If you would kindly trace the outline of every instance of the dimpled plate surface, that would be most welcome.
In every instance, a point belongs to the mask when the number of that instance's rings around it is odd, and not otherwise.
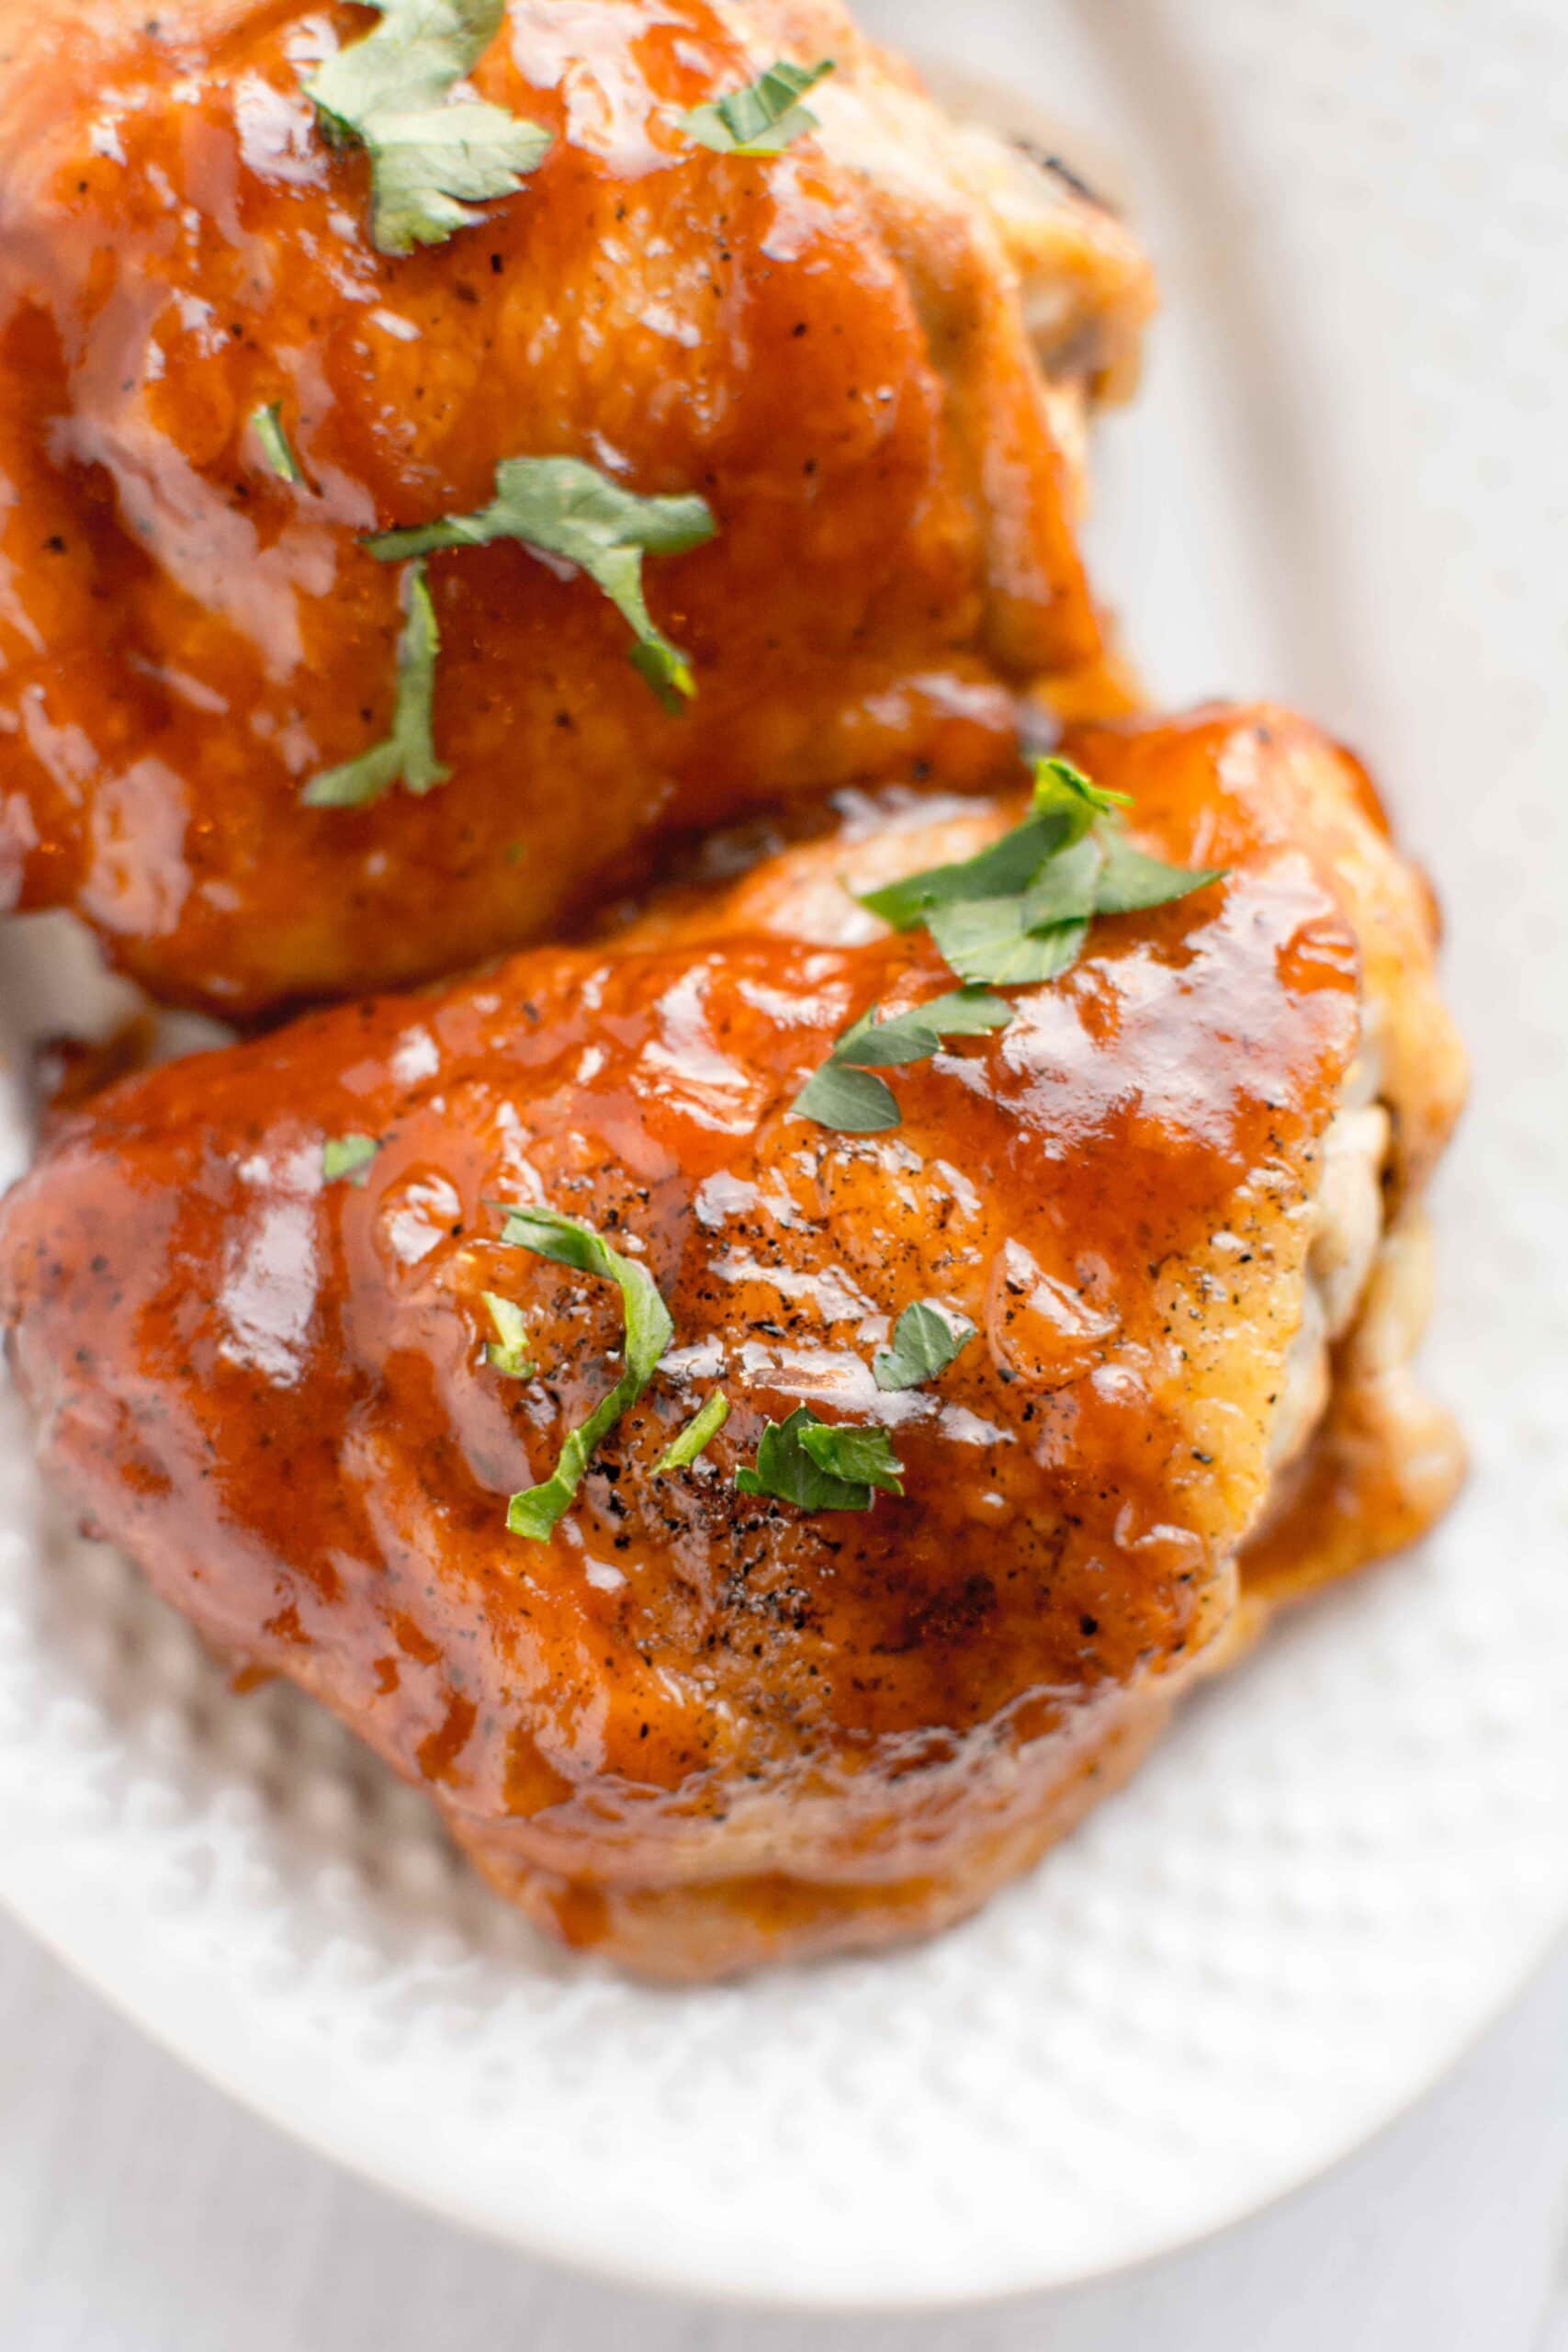
[[[653,2284],[788,2302],[920,2305],[1061,2282],[1150,2255],[1250,2210],[1343,2152],[1424,2087],[1517,1984],[1567,1912],[1568,1291],[1561,1223],[1568,1140],[1564,662],[1568,662],[1568,21],[1555,1],[1173,0],[882,0],[865,13],[921,51],[1033,95],[1128,175],[1162,266],[1169,302],[1145,406],[1106,434],[1100,560],[1161,694],[1270,690],[1299,697],[1372,754],[1449,902],[1451,981],[1478,1062],[1477,1102],[1439,1197],[1444,1293],[1429,1367],[1468,1419],[1476,1471],[1462,1507],[1426,1549],[1299,1616],[1235,1677],[1199,1700],[1150,1768],[1046,1866],[963,1930],[904,1954],[692,1994],[650,1993],[546,1949],[463,1871],[423,1809],[324,1718],[280,1689],[240,1699],[121,1560],[73,1539],[37,1491],[14,1398],[0,1402],[0,1896],[109,1997],[236,2096],[375,2178],[520,2245]],[[19,925],[0,944],[14,1042],[95,998],[82,956],[49,925]],[[14,1087],[2,1139],[13,1166],[27,1146]]]

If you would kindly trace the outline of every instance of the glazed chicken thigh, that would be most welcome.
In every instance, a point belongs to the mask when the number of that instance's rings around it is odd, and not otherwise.
[[[258,0],[0,0],[0,905],[76,908],[122,966],[159,996],[233,1013],[436,974],[561,927],[666,836],[771,801],[917,771],[969,787],[1010,758],[1022,686],[1093,673],[1105,650],[1075,544],[1085,405],[1128,384],[1150,295],[1147,266],[1122,228],[1061,174],[942,116],[830,0],[443,0],[425,10]],[[472,71],[422,99],[421,139],[453,119],[507,159],[486,201],[408,198],[408,161],[370,106],[364,49],[406,71],[419,23],[448,28],[435,54]],[[714,109],[778,63],[834,66],[777,141],[736,140]]]
[[[1263,709],[1085,731],[1066,747],[1101,788],[1130,791],[1129,841],[1215,878],[1161,908],[1100,917],[1063,977],[1010,991],[1008,1022],[885,1067],[897,1124],[849,1130],[794,1106],[853,1022],[927,1004],[955,985],[924,926],[895,933],[849,896],[1011,840],[1022,806],[863,798],[831,836],[780,851],[738,880],[665,897],[632,925],[583,945],[533,950],[446,991],[323,1012],[254,1042],[126,1080],[62,1122],[0,1215],[0,1309],[48,1463],[93,1530],[124,1545],[222,1653],[310,1689],[432,1796],[482,1871],[547,1928],[655,1976],[708,1977],[775,1958],[882,1943],[963,1915],[1030,1861],[1133,1765],[1181,1689],[1238,1639],[1243,1555],[1276,1500],[1267,1599],[1311,1539],[1278,1512],[1375,1289],[1385,1206],[1401,1229],[1457,1108],[1463,1070],[1434,989],[1429,902],[1393,851],[1359,771],[1301,720]],[[518,1212],[577,1220],[613,1258],[518,1247]],[[1455,1452],[1433,1420],[1431,1460],[1398,1533],[1448,1498]],[[614,1408],[542,1521],[538,1492],[612,1388]],[[1371,1483],[1340,1567],[1387,1540]],[[780,1464],[803,1427],[848,1450]],[[913,1307],[926,1317],[927,1352],[897,1373]],[[715,1396],[695,1442],[666,1452]]]

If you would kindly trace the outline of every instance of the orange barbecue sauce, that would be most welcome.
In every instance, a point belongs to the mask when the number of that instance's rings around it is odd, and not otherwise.
[[[234,1012],[429,976],[559,926],[644,865],[651,842],[748,807],[915,770],[973,787],[1010,759],[1017,738],[1010,688],[1095,660],[1101,640],[1070,528],[1074,491],[1006,273],[955,184],[888,226],[875,187],[808,139],[767,160],[716,156],[681,130],[685,107],[750,78],[750,56],[708,0],[519,1],[472,78],[479,95],[553,130],[554,148],[519,191],[443,246],[389,259],[370,245],[366,158],[328,147],[300,85],[328,41],[367,32],[366,9],[250,0],[110,0],[86,13],[13,10],[0,31],[0,905],[73,904],[155,994]],[[700,493],[719,526],[710,546],[646,564],[652,612],[694,662],[697,699],[671,716],[630,666],[628,628],[603,594],[510,543],[434,557],[429,578],[441,634],[434,736],[453,779],[422,800],[397,786],[367,810],[302,808],[304,785],[388,733],[400,623],[398,571],[365,550],[366,535],[484,506],[503,457],[579,456],[640,493]],[[251,421],[274,401],[306,479],[278,480]],[[897,74],[844,26],[840,84]]]
[[[321,1012],[254,1043],[130,1079],[70,1117],[0,1214],[0,1297],[18,1372],[65,1489],[227,1653],[302,1681],[432,1792],[486,1870],[563,1931],[676,1974],[882,1936],[953,1915],[1022,1863],[1133,1759],[1234,1605],[1234,1548],[1263,1501],[1271,1404],[1294,1323],[1317,1148],[1359,1037],[1357,945],[1328,883],[1223,783],[1208,735],[1175,729],[1096,742],[1099,780],[1139,783],[1138,837],[1170,857],[1229,863],[1230,878],[1154,915],[1100,922],[1070,977],[1021,995],[1012,1027],[892,1075],[904,1124],[870,1138],[832,1134],[790,1114],[792,1095],[853,1016],[912,1002],[951,983],[924,933],[838,948],[727,932],[718,892],[709,938],[536,950],[444,992]],[[604,1444],[552,1542],[507,1535],[506,1496],[549,1473],[561,1440],[620,1374],[619,1295],[501,1241],[493,1203],[532,1200],[581,1215],[652,1271],[674,1315],[676,1353]],[[764,1425],[807,1400],[822,1415],[889,1425],[908,1490],[864,1513],[807,1513],[733,1489]],[[935,1296],[981,1334],[930,1388],[879,1396],[868,1363],[899,1309]],[[701,1397],[722,1385],[735,1408],[703,1466],[660,1479],[651,1464]],[[538,1377],[510,1380],[485,1365],[485,1289],[524,1306]],[[321,1181],[322,1140],[356,1133],[381,1139],[363,1183]]]

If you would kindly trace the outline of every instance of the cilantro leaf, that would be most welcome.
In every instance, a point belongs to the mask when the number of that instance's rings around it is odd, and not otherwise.
[[[506,1519],[509,1532],[534,1541],[547,1541],[574,1498],[592,1456],[604,1436],[646,1389],[673,1337],[673,1322],[656,1283],[644,1267],[618,1253],[588,1226],[552,1210],[531,1208],[508,1210],[502,1242],[531,1250],[553,1261],[616,1283],[622,1292],[626,1317],[625,1373],[581,1425],[566,1437],[551,1478],[512,1496]]]
[[[848,1134],[869,1134],[889,1131],[902,1124],[897,1097],[884,1080],[870,1072],[840,1065],[830,1057],[809,1078],[791,1104],[792,1111],[826,1127]]]
[[[891,1347],[877,1350],[871,1367],[876,1387],[885,1392],[896,1392],[920,1386],[944,1371],[976,1335],[976,1327],[965,1322],[955,1328],[932,1301],[919,1301],[906,1308],[897,1320]]]
[[[716,528],[708,503],[699,495],[640,497],[579,458],[554,457],[507,458],[497,466],[494,495],[488,505],[469,514],[442,517],[426,526],[382,533],[367,541],[370,552],[383,562],[511,538],[539,554],[570,561],[585,572],[628,622],[637,642],[631,658],[668,707],[676,709],[696,691],[687,658],[651,622],[641,581],[644,554],[679,554],[711,540]]]
[[[694,141],[716,152],[751,157],[775,155],[796,138],[818,127],[817,117],[798,102],[805,94],[835,70],[835,60],[826,59],[806,69],[779,60],[750,85],[692,109],[682,118],[682,127]]]
[[[1136,849],[1116,830],[1106,829],[1102,838],[1104,856],[1096,888],[1095,912],[1109,915],[1138,911],[1170,903],[1223,877],[1224,869],[1190,870],[1169,865]]]
[[[1036,815],[1070,811],[1082,825],[1095,815],[1114,816],[1119,810],[1133,806],[1133,796],[1098,786],[1070,761],[1056,755],[1045,755],[1035,760],[1032,810]]]
[[[250,421],[273,471],[287,483],[299,484],[305,479],[281,421],[281,403],[276,401],[256,409]]]
[[[433,733],[433,700],[440,636],[423,563],[415,562],[405,571],[402,593],[406,617],[397,648],[397,684],[392,725],[388,736],[355,759],[315,775],[300,796],[307,807],[357,807],[376,800],[400,778],[408,791],[420,797],[448,779],[451,771],[436,759]]]
[[[1019,825],[971,858],[933,867],[858,896],[862,904],[900,932],[919,925],[931,908],[1021,894],[1041,879],[1047,861],[1077,849],[1099,816],[1112,817],[1131,797],[1098,787],[1070,762],[1053,756],[1037,760],[1029,812]],[[1079,911],[1087,916],[1093,910],[1087,904]]]
[[[488,1290],[480,1294],[497,1338],[486,1345],[485,1361],[491,1367],[509,1378],[526,1379],[537,1369],[528,1351],[528,1331],[526,1318],[522,1309],[513,1301]]]
[[[1106,854],[1099,827],[1049,858],[1021,897],[1021,920],[1023,927],[1032,933],[1064,922],[1087,922],[1098,910],[1100,880]]]
[[[470,209],[473,200],[507,197],[543,159],[553,141],[548,130],[478,97],[455,99],[452,93],[491,44],[503,21],[505,0],[365,0],[380,11],[381,22],[362,39],[338,49],[304,85],[330,140],[362,145],[371,162],[373,243],[385,254],[407,254],[417,245],[437,244],[482,216]]]
[[[886,1431],[825,1425],[807,1407],[799,1408],[782,1424],[767,1423],[759,1444],[755,1465],[736,1469],[736,1489],[749,1495],[772,1497],[807,1510],[871,1510],[874,1500],[874,1483],[902,1493],[897,1476],[901,1466],[892,1456]],[[852,1448],[850,1440],[873,1441]]]
[[[1013,1006],[982,990],[966,989],[950,992],[881,1022],[873,1007],[846,1031],[833,1048],[832,1060],[857,1069],[877,1069],[900,1066],[929,1058],[940,1051],[943,1036],[983,1035],[1006,1026],[1013,1017]]]
[[[818,1468],[845,1482],[879,1487],[902,1497],[901,1464],[894,1454],[888,1431],[880,1426],[825,1425],[813,1418],[799,1430],[800,1442]]]
[[[324,1183],[345,1181],[362,1187],[367,1182],[368,1167],[380,1147],[380,1139],[360,1133],[351,1133],[340,1138],[328,1138],[323,1144],[321,1157],[321,1173]]]
[[[1038,984],[1060,976],[1078,958],[1097,901],[1097,884],[1105,854],[1092,831],[1048,855],[1027,888],[1017,895],[955,902],[931,909],[926,924],[949,967],[968,981],[1016,986]]]
[[[662,1475],[689,1466],[696,1461],[728,1419],[730,1409],[729,1401],[721,1389],[714,1392],[662,1453],[654,1466],[656,1474]]]
[[[1077,963],[1095,915],[1126,913],[1170,902],[1221,877],[1221,870],[1186,870],[1146,855],[1125,842],[1121,813],[1130,797],[1101,788],[1068,761],[1052,756],[1037,762],[1030,811],[1019,825],[971,859],[937,866],[862,896],[862,903],[900,930],[924,924],[953,973],[974,987],[1036,985],[1058,978]]]
[[[1062,976],[1077,960],[1088,933],[1087,922],[1049,923],[1034,933],[1026,927],[1027,899],[1019,897],[984,900],[933,910],[928,926],[944,959],[955,973],[969,982],[1017,987],[1039,984]]]
[[[840,1037],[827,1060],[808,1080],[790,1106],[795,1114],[845,1133],[884,1132],[901,1124],[897,1102],[890,1088],[872,1071],[928,1059],[941,1050],[943,1035],[979,1035],[1006,1026],[1014,1015],[1011,1005],[981,990],[964,989],[946,994],[879,1023],[874,1006]]]
[[[899,932],[921,925],[931,908],[977,899],[1012,895],[1026,888],[1048,857],[1069,842],[1070,823],[1061,812],[1030,818],[973,857],[931,868],[857,896],[863,905]]]

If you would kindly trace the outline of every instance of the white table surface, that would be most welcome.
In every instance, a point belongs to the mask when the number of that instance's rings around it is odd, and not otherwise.
[[[720,2312],[623,2293],[541,2267],[409,2211],[293,2145],[191,2076],[120,2021],[10,1923],[0,1918],[0,2346],[4,2352],[1568,2352],[1568,1951],[1558,1957],[1462,2066],[1412,2113],[1327,2178],[1218,2239],[1135,2274],[1065,2295],[928,2321],[799,2318]]]

